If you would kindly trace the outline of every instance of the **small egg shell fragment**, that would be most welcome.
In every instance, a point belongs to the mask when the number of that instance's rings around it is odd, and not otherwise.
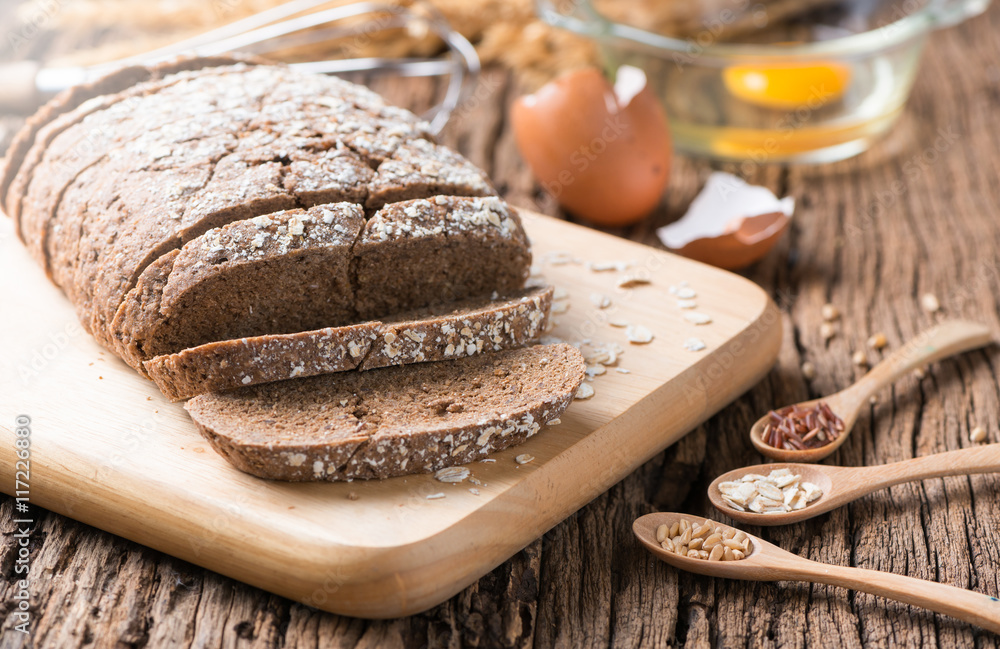
[[[789,225],[794,208],[794,197],[779,199],[767,188],[750,185],[736,176],[723,172],[714,172],[709,177],[703,189],[692,203],[688,211],[680,220],[658,229],[657,234],[666,247],[684,256],[730,270],[740,269],[762,258],[779,239]]]

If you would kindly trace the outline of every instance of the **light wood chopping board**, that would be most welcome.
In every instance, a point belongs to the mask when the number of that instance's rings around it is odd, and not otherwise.
[[[31,417],[30,502],[242,581],[327,611],[376,618],[414,614],[440,603],[478,579],[747,390],[767,372],[777,356],[781,334],[779,312],[760,287],[736,275],[585,228],[525,212],[537,267],[548,281],[569,294],[550,334],[570,342],[619,343],[625,351],[615,367],[587,382],[595,390],[592,399],[574,401],[557,426],[548,427],[525,444],[468,466],[478,483],[443,484],[429,475],[343,484],[270,482],[239,473],[208,447],[180,404],[169,404],[156,389],[81,330],[69,303],[30,259],[4,217],[0,225],[0,491],[15,493],[14,427],[18,414]],[[689,323],[670,288],[684,284],[697,293],[697,312],[711,316],[710,324]],[[625,329],[609,325],[609,321],[643,325],[656,337],[647,345],[629,344]],[[625,289],[616,287],[624,274],[647,278],[651,283]],[[596,271],[586,263],[630,262],[629,269]],[[594,294],[610,296],[611,305],[601,310],[591,301]],[[689,351],[683,344],[692,337],[705,342],[703,351]],[[513,459],[523,453],[535,458],[523,466]]]

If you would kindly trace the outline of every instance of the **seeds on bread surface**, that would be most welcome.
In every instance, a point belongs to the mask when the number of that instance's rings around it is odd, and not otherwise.
[[[389,105],[369,90],[335,78],[305,74],[284,66],[234,64],[169,74],[132,88],[115,88],[115,96],[97,96],[62,115],[54,114],[50,134],[36,124],[26,136],[39,146],[28,151],[14,177],[9,198],[22,206],[25,243],[72,301],[82,322],[105,346],[139,352],[139,361],[151,358],[143,345],[121,340],[122,332],[111,325],[125,313],[137,314],[155,304],[169,308],[171,279],[155,282],[169,294],[155,299],[139,283],[147,270],[161,258],[217,228],[277,212],[343,202],[374,209],[389,210],[414,199],[430,199],[440,209],[441,235],[422,254],[433,248],[465,278],[458,282],[437,268],[425,268],[431,277],[414,287],[401,280],[396,297],[387,301],[375,299],[357,307],[356,319],[379,317],[436,301],[512,292],[522,286],[530,261],[529,246],[516,214],[497,198],[485,175],[461,156],[433,143],[426,124],[409,112]],[[358,282],[380,280],[421,254],[402,245],[397,256],[363,248],[359,234]],[[247,333],[288,333],[301,321],[319,321],[325,307],[300,316],[288,316],[290,309],[274,314],[273,322]],[[234,327],[219,320],[219,330],[205,337],[218,340]],[[470,204],[455,198],[469,195],[493,202]],[[124,305],[130,295],[143,298],[145,307]],[[150,277],[182,270],[161,265]],[[429,275],[417,267],[411,278]],[[282,283],[278,273],[268,283]],[[473,274],[470,258],[480,265]]]

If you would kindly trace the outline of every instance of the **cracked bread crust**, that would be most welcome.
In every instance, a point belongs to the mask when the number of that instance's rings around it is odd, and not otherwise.
[[[61,92],[30,117],[14,137],[0,170],[0,205],[4,206],[9,216],[14,217],[13,205],[8,200],[11,184],[16,176],[24,170],[30,175],[31,169],[25,169],[26,159],[33,147],[44,152],[51,140],[41,135],[41,131],[68,113],[73,113],[73,118],[63,121],[63,128],[68,127],[92,112],[103,110],[140,89],[142,84],[182,72],[243,63],[253,65],[262,62],[256,57],[244,55],[231,54],[211,57],[182,57],[151,66],[126,66],[94,81],[78,85]],[[48,131],[49,138],[59,134],[61,128]]]
[[[164,394],[175,401],[214,391],[230,390],[250,385],[357,369],[365,370],[388,366],[447,360],[520,347],[537,340],[546,326],[553,293],[551,288],[528,290],[521,295],[505,299],[483,299],[429,309],[401,316],[394,322],[374,322],[281,335],[269,335],[210,343],[145,361],[142,366]]]
[[[428,471],[475,461],[489,454],[523,442],[565,411],[584,377],[585,365],[580,351],[568,344],[536,346],[465,358],[449,363],[427,363],[285,381],[196,397],[184,405],[209,443],[237,469],[262,478],[292,481],[330,481],[382,478]]]

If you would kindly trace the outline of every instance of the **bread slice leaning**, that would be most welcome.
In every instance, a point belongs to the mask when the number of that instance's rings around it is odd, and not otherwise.
[[[245,386],[358,369],[364,370],[423,362],[449,360],[524,346],[538,339],[547,324],[553,292],[551,287],[532,289],[506,299],[480,299],[430,308],[400,316],[389,322],[378,321],[283,335],[269,335],[215,342],[145,361],[144,369],[165,395],[175,401],[210,392],[236,389]]]
[[[386,478],[468,463],[526,440],[566,410],[584,377],[585,364],[581,354],[573,345],[542,345],[469,357],[446,363],[427,363],[313,377],[244,388],[231,392],[200,395],[184,405],[209,443],[239,470],[267,479],[306,481]]]

